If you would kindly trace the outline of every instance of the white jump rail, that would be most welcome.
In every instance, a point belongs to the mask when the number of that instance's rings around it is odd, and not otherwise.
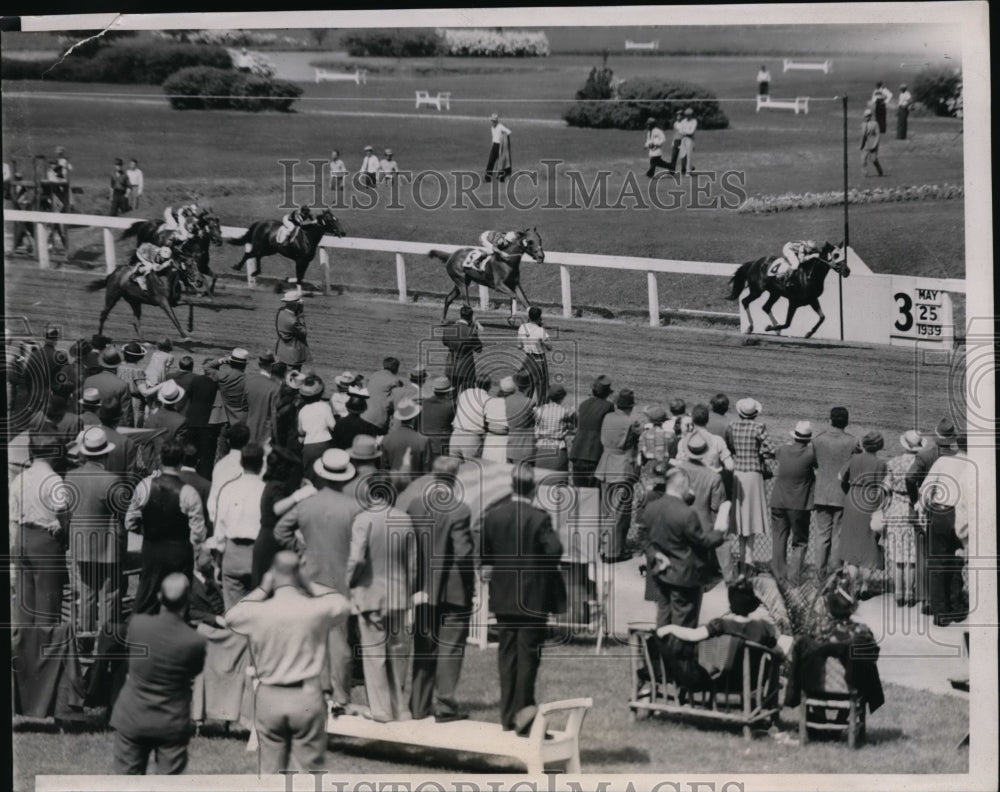
[[[321,68],[315,68],[315,83],[326,82],[353,82],[359,85],[363,83],[367,84],[367,70],[363,69],[359,69],[352,73],[339,72]]]
[[[417,110],[423,106],[433,106],[439,111],[443,109],[450,110],[450,102],[451,92],[439,92],[435,95],[431,95],[430,91],[420,90],[415,90],[415,106]]]
[[[730,278],[738,268],[738,264],[657,259],[563,252],[547,252],[545,263],[540,267],[559,266],[560,274],[563,318],[573,317],[571,289],[571,268],[576,267],[602,268],[611,270],[645,272],[647,276],[649,322],[651,326],[660,326],[658,279],[659,274],[691,274]],[[55,213],[4,209],[4,222],[35,223],[36,252],[40,268],[47,269],[51,267],[48,249],[49,225],[66,225],[102,228],[105,253],[106,271],[110,273],[116,267],[115,240],[111,229],[126,229],[139,219],[95,215]],[[318,257],[323,273],[324,294],[330,291],[330,265],[328,249],[351,250],[390,253],[395,256],[399,302],[409,302],[406,276],[405,255],[427,256],[431,248],[450,253],[469,245],[441,244],[382,239],[325,236],[321,241]],[[966,282],[960,279],[921,278],[920,283],[925,288],[960,294],[966,293]],[[246,232],[246,228],[223,226],[221,230],[225,237],[237,237]],[[489,306],[488,289],[479,286],[480,306],[483,310]]]
[[[797,116],[801,112],[808,115],[809,109],[808,105],[809,101],[809,97],[797,97],[793,100],[773,100],[770,96],[758,95],[756,103],[756,112],[760,112],[761,109],[792,109]]]
[[[787,58],[783,60],[783,73],[792,70],[810,70],[821,71],[825,74],[829,74],[832,69],[832,61],[828,59],[820,62],[812,61],[797,61]]]
[[[646,42],[638,42],[626,39],[625,44],[625,50],[655,51],[659,49],[659,40],[654,40]]]

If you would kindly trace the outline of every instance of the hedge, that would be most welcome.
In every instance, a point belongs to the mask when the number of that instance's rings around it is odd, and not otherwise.
[[[928,67],[919,72],[913,82],[913,97],[939,116],[962,117],[962,76],[960,70],[934,67]]]
[[[379,30],[351,33],[342,37],[341,44],[351,57],[369,57],[373,56],[396,57],[430,57],[444,54],[444,47],[439,37],[433,33],[421,31],[390,31]]]
[[[548,56],[550,52],[549,42],[545,33],[541,31],[505,31],[497,29],[438,29],[436,34],[443,39],[446,54],[454,56],[479,57],[525,57]]]
[[[163,87],[174,109],[232,109],[256,112],[261,111],[288,111],[296,98],[302,94],[302,88],[290,82],[235,71],[202,67],[194,67],[181,70],[164,82]]]
[[[127,42],[100,49],[92,58],[76,57],[75,53],[62,61],[23,61],[5,58],[0,65],[0,76],[4,79],[44,79],[61,81],[145,84],[161,84],[167,77],[181,69],[200,66],[221,69],[232,69],[232,61],[228,52],[222,47],[166,43],[139,43]]]
[[[615,80],[613,87],[617,96],[606,102],[577,102],[563,115],[569,126],[637,130],[644,129],[647,118],[652,117],[665,129],[670,129],[675,115],[689,106],[693,110],[699,129],[725,129],[730,125],[714,94],[698,86],[652,78],[634,78],[619,82]],[[576,94],[578,99],[590,98],[595,88],[602,88],[608,84],[609,73],[605,74],[602,70],[594,70],[588,80],[588,84]]]
[[[945,183],[941,185],[933,184],[911,185],[884,188],[852,189],[848,191],[848,203],[853,205],[934,200],[946,200],[963,199],[965,190],[962,185]],[[817,193],[787,193],[779,195],[758,195],[747,198],[737,211],[743,214],[767,214],[798,209],[807,209],[843,205],[843,191],[830,191]]]

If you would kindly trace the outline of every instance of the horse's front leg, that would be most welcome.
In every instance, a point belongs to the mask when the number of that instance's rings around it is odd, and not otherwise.
[[[504,284],[498,283],[493,287],[498,291],[510,297],[511,301],[510,314],[507,319],[507,324],[512,326],[514,322],[515,301],[519,298],[517,293]]]
[[[529,309],[531,306],[530,302],[526,296],[522,286],[518,283],[516,287],[516,291],[520,298],[523,302],[526,309]]]
[[[160,304],[177,330],[182,340],[186,342],[189,342],[193,340],[188,333],[184,330],[173,309],[170,305],[168,301],[164,299]]]
[[[753,334],[754,327],[750,307],[751,303],[759,297],[759,293],[753,294],[751,291],[741,302],[745,314],[747,318],[748,326],[746,334]]]
[[[142,337],[141,328],[141,320],[142,304],[138,302],[130,303],[133,313],[133,323],[136,334],[136,339],[141,341]],[[103,328],[103,321],[102,323],[102,330]]]
[[[789,300],[789,312],[784,325],[780,325],[774,316],[772,310],[780,296],[769,292],[769,296],[763,307],[764,310],[771,322],[765,329],[765,331],[777,331],[780,335],[780,331],[788,327],[795,312],[795,308]]]
[[[818,300],[814,299],[808,304],[817,314],[819,318],[815,325],[806,333],[805,338],[810,338],[825,320],[825,316],[821,308]]]

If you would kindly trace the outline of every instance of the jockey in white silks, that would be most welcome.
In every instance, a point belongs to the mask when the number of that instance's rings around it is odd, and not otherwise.
[[[499,231],[487,230],[480,235],[479,240],[481,246],[480,255],[473,260],[468,262],[468,266],[480,268],[490,255],[509,263],[511,257],[517,253],[513,249],[519,234],[515,231],[503,232]]]
[[[172,207],[167,207],[164,211],[164,228],[172,232],[174,239],[180,242],[189,240],[193,233],[195,220],[199,211],[197,204],[193,203],[186,206],[179,207],[175,212]]]
[[[312,217],[310,207],[303,205],[282,218],[282,227],[278,229],[276,240],[278,244],[283,244],[289,240],[297,229],[302,226],[311,224],[315,224],[316,220]]]
[[[792,241],[785,244],[782,250],[782,258],[777,261],[778,266],[774,273],[776,278],[786,283],[790,281],[793,275],[804,262],[820,254],[820,249],[814,241],[810,240]]]
[[[147,287],[145,276],[151,272],[161,272],[172,264],[172,250],[166,246],[161,247],[151,243],[143,243],[136,251],[137,262],[130,277],[145,291]]]

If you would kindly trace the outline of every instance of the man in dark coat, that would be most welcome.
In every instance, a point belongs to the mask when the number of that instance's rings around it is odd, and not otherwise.
[[[98,388],[102,401],[108,398],[114,398],[119,404],[121,408],[121,423],[127,426],[133,426],[133,408],[129,384],[117,376],[117,370],[122,361],[121,355],[116,348],[108,346],[100,354],[101,372],[87,377],[84,381],[83,388]]]
[[[205,367],[205,373],[216,381],[221,395],[228,425],[241,422],[245,423],[247,419],[247,400],[245,383],[246,377],[245,370],[249,355],[246,349],[237,347],[233,349],[230,356],[217,360]]]
[[[598,487],[594,474],[603,452],[601,440],[601,427],[605,416],[613,411],[614,407],[608,398],[613,391],[610,379],[602,374],[595,381],[592,387],[592,396],[584,400],[577,409],[577,432],[569,453],[573,472],[573,485],[579,487]]]
[[[409,399],[404,399],[396,405],[396,416],[401,424],[386,435],[382,441],[383,469],[396,472],[403,470],[412,479],[429,472],[434,458],[430,441],[414,428],[422,409],[420,405]],[[408,468],[404,470],[407,451],[409,451]]]
[[[436,377],[432,382],[433,395],[423,400],[420,413],[417,418],[416,430],[429,439],[434,456],[441,456],[447,453],[448,441],[451,435],[455,413],[454,401],[452,397],[453,390],[449,377]]]
[[[165,433],[160,445],[168,440],[184,441],[188,430],[187,418],[177,409],[185,394],[183,390],[174,380],[167,379],[159,387],[156,394],[161,406],[155,412],[150,415],[145,424],[145,429],[164,429]]]
[[[440,457],[433,462],[433,477],[424,477],[413,483],[418,487],[439,488],[443,498],[434,497],[432,510],[424,488],[407,506],[417,538],[418,558],[414,597],[415,615],[413,674],[410,702],[411,717],[418,720],[434,715],[438,721],[458,720],[468,716],[459,707],[455,696],[467,641],[475,581],[473,540],[469,507],[457,499],[455,483],[460,464],[455,457]]]
[[[245,387],[248,410],[247,424],[251,434],[250,442],[263,446],[270,437],[271,429],[271,417],[276,396],[280,383],[271,376],[270,370],[275,361],[274,355],[269,352],[263,352],[258,359],[259,371],[254,374],[248,374],[245,380]]]
[[[25,379],[30,392],[30,400],[36,409],[45,409],[49,394],[57,389],[58,384],[57,379],[59,370],[68,362],[68,355],[55,347],[60,337],[60,329],[54,325],[45,328],[43,345],[35,348],[28,354],[24,365]]]
[[[504,398],[508,430],[507,445],[507,461],[514,464],[530,461],[534,455],[534,432],[535,422],[534,403],[529,395],[532,388],[532,381],[530,376],[525,370],[521,370],[513,377],[517,391]]]
[[[526,733],[530,726],[531,710],[535,704],[535,685],[540,659],[540,651],[546,635],[548,614],[563,612],[566,606],[564,589],[558,568],[563,549],[559,538],[553,529],[548,513],[531,505],[535,486],[532,468],[519,465],[513,469],[512,480],[513,494],[490,509],[483,519],[481,557],[484,577],[489,583],[489,610],[496,614],[499,636],[500,714],[503,729]]]
[[[184,621],[190,590],[189,578],[177,573],[166,576],[158,590],[158,599],[162,606],[158,615],[137,614],[132,617],[126,639],[131,647],[127,680],[116,702],[110,724],[116,731],[113,752],[114,771],[120,774],[145,775],[150,753],[155,754],[156,774],[180,774],[187,766],[187,747],[189,739],[193,680],[204,668],[207,640]]]
[[[307,342],[306,326],[303,312],[302,291],[296,288],[285,293],[282,298],[282,305],[277,313],[275,322],[277,335],[275,354],[276,359],[284,363],[290,368],[299,370],[303,364],[309,360],[310,354]]]
[[[475,353],[482,351],[483,346],[478,334],[477,323],[474,324],[472,307],[463,305],[460,311],[460,319],[455,324],[445,327],[442,336],[442,343],[447,347],[449,352],[444,373],[451,381],[456,396],[467,388],[472,387],[476,381]]]
[[[213,528],[208,513],[208,503],[211,490],[211,480],[200,475],[197,471],[200,461],[198,448],[190,438],[184,445],[184,455],[178,475],[181,480],[195,489],[202,501],[203,513],[207,536],[212,536]]]
[[[385,357],[383,361],[383,368],[379,371],[372,373],[368,379],[366,387],[369,394],[366,410],[361,416],[364,420],[378,428],[377,435],[384,435],[388,431],[390,415],[393,407],[391,396],[394,390],[402,386],[403,382],[398,373],[401,361],[394,357]]]
[[[770,501],[772,533],[772,571],[776,577],[786,578],[791,586],[799,586],[802,568],[809,539],[809,529],[815,480],[816,456],[811,443],[812,429],[809,421],[799,421],[792,433],[793,441],[778,448],[775,457],[778,466]],[[791,538],[791,564],[786,563],[789,534]]]
[[[185,390],[185,397],[181,403],[187,419],[190,435],[197,447],[199,459],[197,469],[199,475],[209,479],[214,464],[221,424],[212,424],[213,407],[218,393],[219,385],[213,378],[204,373],[194,373],[193,368],[193,360],[185,355],[179,364],[186,377],[177,377],[178,384]]]
[[[640,521],[650,529],[649,544],[646,551],[647,565],[647,579],[653,575],[654,599],[657,605],[657,628],[669,624],[690,627],[697,627],[702,598],[705,570],[708,559],[707,553],[722,544],[726,534],[714,530],[704,531],[696,511],[684,501],[689,489],[689,478],[686,472],[677,467],[667,472],[667,483],[664,496],[645,506]]]

